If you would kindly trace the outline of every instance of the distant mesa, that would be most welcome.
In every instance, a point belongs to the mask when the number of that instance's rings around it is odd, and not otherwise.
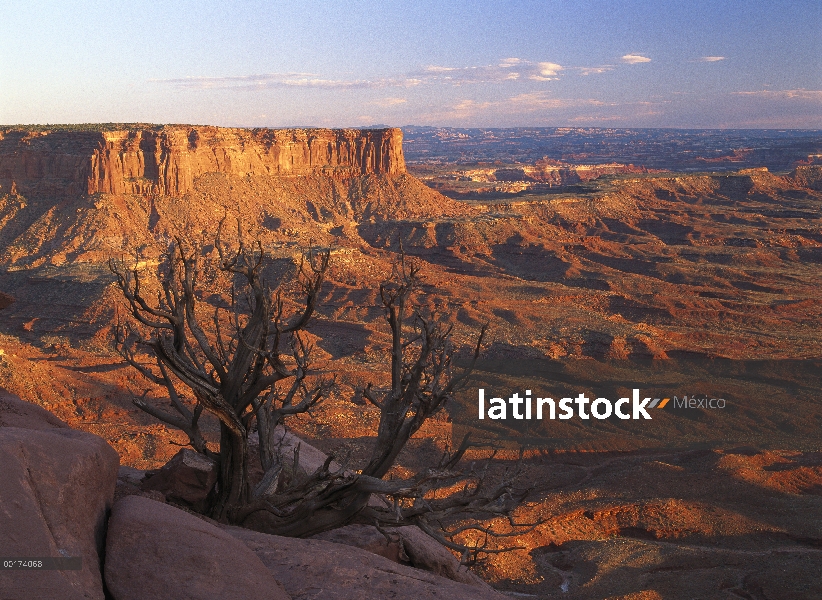
[[[346,178],[374,174],[396,175],[406,172],[402,148],[402,132],[398,129],[240,129],[203,126],[141,126],[114,130],[101,124],[95,131],[94,127],[41,129],[7,128],[0,131],[0,188],[25,195],[140,194],[156,193],[171,196],[180,196],[192,189],[195,178],[206,173],[221,173],[241,176],[274,175],[278,176],[321,175]]]
[[[818,165],[813,165],[809,166],[798,166],[791,175],[798,185],[801,185],[817,191],[822,191],[822,166]]]

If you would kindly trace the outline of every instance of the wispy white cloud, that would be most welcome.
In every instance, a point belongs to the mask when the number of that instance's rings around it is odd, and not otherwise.
[[[517,58],[507,58],[494,65],[456,67],[444,65],[429,65],[418,71],[394,77],[370,79],[348,79],[330,78],[314,73],[291,72],[219,77],[196,76],[170,79],[151,80],[156,83],[171,85],[183,89],[220,89],[259,90],[273,88],[368,89],[399,87],[409,87],[425,84],[446,84],[455,86],[485,83],[501,83],[529,78],[541,81],[549,81],[557,78],[563,66],[553,62],[535,62]]]
[[[613,70],[615,68],[611,65],[605,65],[598,67],[576,67],[579,71],[581,76],[587,76],[595,74],[602,74]]]
[[[722,61],[726,59],[726,57],[722,56],[705,56],[698,59],[702,62],[717,62]]]
[[[537,81],[551,81],[559,79],[558,74],[564,69],[561,65],[551,62],[540,62],[535,65],[536,69],[535,70],[531,64],[531,72],[528,76],[529,79]]]
[[[388,97],[375,100],[370,104],[373,104],[384,107],[388,107],[401,105],[407,103],[407,98],[399,97]]]
[[[769,90],[747,91],[734,92],[735,95],[773,99],[801,100],[805,100],[817,102],[822,102],[822,90],[792,89],[794,90]]]
[[[615,115],[579,115],[569,119],[570,122],[577,123],[591,123],[614,122],[624,121],[627,120],[627,116]]]
[[[627,54],[621,57],[622,61],[628,64],[635,64],[651,62],[650,58],[637,54]]]
[[[578,99],[556,98],[551,96],[548,92],[539,91],[535,92],[523,93],[509,98],[501,103],[523,111],[528,111],[550,109],[571,108],[585,106],[602,106],[606,104],[601,101],[593,99]]]
[[[459,112],[466,112],[475,113],[484,110],[493,106],[498,105],[498,102],[479,102],[468,99],[460,102],[453,106],[453,110]]]
[[[197,76],[170,79],[150,80],[156,83],[174,86],[181,89],[205,90],[210,89],[261,90],[276,88],[355,89],[407,88],[422,85],[443,85],[458,86],[476,84],[501,84],[527,80],[541,82],[553,81],[561,78],[568,71],[577,71],[582,75],[600,74],[613,70],[615,65],[604,65],[593,67],[567,67],[552,61],[533,61],[516,57],[502,58],[498,64],[470,66],[428,65],[420,70],[395,76],[371,79],[350,79],[327,77],[315,73],[293,72],[219,77]],[[623,61],[631,64],[650,61],[649,58],[633,54],[622,56]]]
[[[422,120],[432,123],[459,123],[474,126],[507,123],[541,123],[547,125],[566,123],[590,124],[633,123],[639,118],[652,120],[660,118],[669,113],[671,104],[669,100],[664,98],[656,101],[622,102],[586,97],[558,97],[550,89],[513,94],[496,100],[486,101],[481,98],[465,99],[435,108],[430,112],[419,114]]]
[[[502,60],[499,65],[501,67],[511,67],[519,64],[523,62],[523,59],[513,57],[511,58],[507,58]]]
[[[539,74],[543,76],[554,76],[558,75],[561,70],[563,70],[562,66],[556,63],[550,62],[541,62],[537,65],[539,69]]]
[[[434,120],[463,120],[489,113],[497,113],[506,115],[525,114],[530,114],[542,111],[552,111],[585,107],[595,107],[608,106],[600,100],[581,98],[555,98],[547,91],[538,91],[519,94],[497,101],[478,101],[471,99],[462,100],[444,110],[426,116]]]
[[[526,78],[541,81],[548,81],[556,79],[563,67],[555,62],[535,62],[519,58],[513,57],[501,60],[498,64],[478,66],[456,67],[433,65],[426,67],[423,71],[412,73],[411,76],[430,82],[441,82],[456,85],[487,83],[496,83],[521,80]]]
[[[576,123],[598,123],[628,121],[634,120],[639,117],[641,118],[656,117],[665,114],[663,104],[669,103],[665,101],[663,102],[639,102],[615,103],[601,104],[606,108],[587,114],[579,114],[571,118],[570,121]]]
[[[347,80],[324,78],[316,74],[308,73],[270,73],[264,74],[241,76],[217,77],[190,77],[170,79],[151,80],[158,83],[167,84],[186,89],[238,89],[253,90],[271,88],[285,88],[294,87],[305,88],[360,89],[394,87],[410,87],[420,84],[421,80],[409,77],[403,78],[384,78],[372,80],[357,79]]]

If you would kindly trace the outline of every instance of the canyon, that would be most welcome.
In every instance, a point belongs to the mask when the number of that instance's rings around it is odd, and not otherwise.
[[[377,292],[401,250],[422,265],[425,298],[453,327],[456,347],[468,348],[485,321],[492,333],[472,385],[511,391],[573,384],[581,389],[605,380],[615,388],[657,376],[678,392],[707,393],[716,386],[733,408],[719,415],[698,409],[654,415],[654,430],[633,431],[605,422],[598,429],[561,423],[549,432],[550,442],[529,450],[523,459],[527,477],[535,486],[520,516],[542,521],[532,532],[513,538],[521,550],[492,556],[477,572],[501,591],[560,598],[813,598],[822,594],[814,574],[822,571],[822,456],[819,451],[822,305],[817,300],[822,261],[822,167],[809,165],[778,173],[761,168],[698,174],[627,173],[594,193],[461,201],[437,193],[407,171],[400,130],[248,130],[190,126],[112,126],[82,128],[2,128],[0,143],[0,386],[52,412],[74,428],[97,434],[118,451],[121,464],[140,469],[157,469],[175,454],[184,437],[133,407],[135,396],[163,403],[162,389],[143,380],[113,352],[110,327],[126,313],[106,262],[111,258],[131,260],[148,274],[154,273],[174,235],[202,243],[207,254],[221,219],[240,220],[249,238],[259,240],[270,262],[266,275],[276,281],[293,273],[309,244],[331,251],[331,265],[315,320],[308,329],[320,370],[337,375],[336,391],[312,415],[294,419],[293,430],[356,470],[376,427],[379,411],[357,400],[357,389],[386,380],[388,334]],[[405,477],[434,459],[455,437],[453,415],[445,414],[425,426],[402,456],[396,475]],[[720,377],[695,359],[731,365]],[[492,468],[511,466],[517,458],[501,452]],[[214,440],[216,425],[210,421],[205,430]]]
[[[540,195],[540,193],[583,192],[588,190],[579,184],[599,180],[605,176],[649,173],[648,169],[619,163],[597,164],[573,164],[543,158],[532,165],[519,164],[502,167],[498,165],[445,166],[439,165],[414,165],[410,171],[433,189],[448,197],[461,200],[488,200]]]

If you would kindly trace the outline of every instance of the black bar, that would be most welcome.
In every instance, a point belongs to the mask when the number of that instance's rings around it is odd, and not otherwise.
[[[5,557],[0,559],[0,570],[82,570],[82,557]]]

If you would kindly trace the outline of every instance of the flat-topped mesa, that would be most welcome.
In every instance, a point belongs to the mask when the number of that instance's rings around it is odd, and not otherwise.
[[[397,129],[356,130],[352,129],[245,129],[202,126],[146,126],[110,131],[101,126],[99,131],[31,131],[15,128],[0,130],[0,188],[7,193],[14,187],[18,193],[56,196],[101,193],[118,194],[139,194],[156,193],[177,197],[192,189],[196,178],[207,173],[222,173],[239,176],[291,176],[320,175],[343,178],[375,174],[394,175],[406,172],[402,148],[402,131]]]

